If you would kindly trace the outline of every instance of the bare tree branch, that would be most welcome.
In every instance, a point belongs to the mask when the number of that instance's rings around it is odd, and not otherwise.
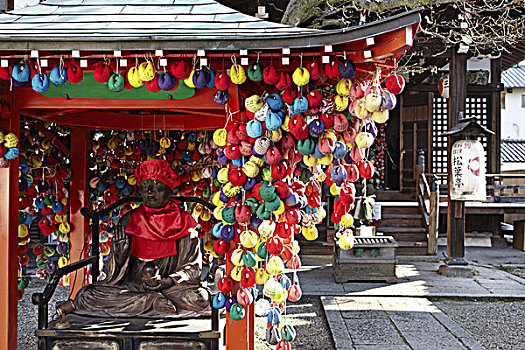
[[[298,26],[306,22],[310,19],[317,16],[327,16],[317,7],[324,4],[330,7],[352,7],[358,9],[369,11],[382,11],[404,7],[411,7],[413,8],[421,6],[435,5],[453,2],[457,0],[376,0],[374,1],[368,0],[291,0],[288,5],[286,10],[281,20],[281,23],[291,25]],[[322,22],[322,19],[317,19],[317,22]]]

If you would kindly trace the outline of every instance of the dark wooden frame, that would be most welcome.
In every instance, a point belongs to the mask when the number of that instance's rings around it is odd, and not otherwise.
[[[51,348],[51,342],[60,338],[68,338],[75,337],[75,332],[53,330],[49,330],[48,317],[48,304],[53,295],[60,280],[63,276],[87,266],[91,264],[91,275],[93,281],[97,281],[100,273],[98,263],[100,256],[99,244],[100,222],[101,217],[111,212],[115,209],[124,204],[134,202],[142,202],[142,198],[138,196],[123,198],[98,211],[90,212],[88,208],[82,208],[80,213],[84,216],[91,219],[92,235],[92,255],[86,258],[67,265],[56,270],[42,293],[34,293],[32,296],[32,303],[38,306],[38,315],[37,332],[39,349],[46,349]],[[219,317],[218,310],[212,307],[211,322],[211,330],[205,339],[200,339],[199,334],[180,334],[172,333],[163,336],[172,336],[182,339],[186,336],[190,339],[203,341],[206,345],[208,349],[218,349],[219,343]],[[172,196],[172,199],[182,202],[193,202],[201,204],[211,210],[215,209],[214,205],[200,198],[192,197]],[[122,345],[127,343],[125,337],[121,337]],[[134,348],[136,344],[132,341],[129,346]],[[116,337],[108,335],[111,339]],[[143,338],[149,338],[146,334]],[[158,334],[159,338],[164,335]]]

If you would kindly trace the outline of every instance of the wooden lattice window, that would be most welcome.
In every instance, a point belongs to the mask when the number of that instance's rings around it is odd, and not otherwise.
[[[443,132],[448,130],[448,100],[436,95],[433,99],[433,153],[432,157],[433,173],[438,174],[447,174],[447,166],[448,146],[447,137],[440,136]],[[465,117],[476,117],[482,126],[488,127],[490,120],[489,116],[490,104],[490,100],[488,96],[479,95],[466,97]],[[486,136],[481,136],[478,139],[482,144],[488,157],[489,144]]]
[[[447,138],[439,135],[448,130],[448,99],[435,96],[433,99],[433,125],[432,138],[433,142],[432,157],[432,163],[433,167],[432,172],[436,174],[447,174],[447,157],[448,153],[447,146]]]
[[[476,117],[481,125],[490,129],[489,126],[490,119],[489,121],[490,100],[488,96],[469,96],[466,100],[466,117]],[[482,143],[485,150],[486,159],[488,159],[488,148],[489,144],[486,136],[482,136],[477,139]]]

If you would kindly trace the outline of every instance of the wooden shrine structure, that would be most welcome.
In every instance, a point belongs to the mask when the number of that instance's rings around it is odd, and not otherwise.
[[[92,72],[96,63],[105,59],[114,60],[126,59],[131,67],[135,60],[149,54],[172,60],[197,57],[198,50],[211,66],[218,70],[225,69],[233,56],[240,63],[241,58],[260,59],[263,63],[273,60],[285,66],[283,59],[289,60],[290,69],[297,67],[304,58],[321,62],[321,56],[339,57],[346,56],[355,63],[359,74],[374,72],[378,66],[388,72],[394,68],[398,59],[412,46],[420,18],[417,10],[379,21],[341,30],[323,31],[292,27],[268,22],[245,15],[210,0],[152,1],[145,5],[143,1],[125,0],[103,0],[80,1],[48,0],[36,5],[0,15],[0,59],[11,67],[26,57],[38,61],[45,71],[58,64],[61,58],[80,60],[86,74]],[[71,169],[73,176],[70,185],[70,259],[72,263],[85,257],[83,246],[89,222],[79,211],[89,203],[87,169],[89,153],[90,131],[97,129],[124,130],[158,128],[162,121],[162,128],[168,130],[212,130],[224,125],[227,118],[225,108],[213,102],[214,88],[195,90],[193,96],[180,99],[172,95],[161,98],[126,98],[126,90],[118,97],[88,97],[66,93],[60,96],[49,97],[34,91],[29,87],[11,87],[8,81],[0,81],[1,102],[11,106],[11,118],[0,120],[0,129],[18,134],[21,119],[32,118],[71,127],[71,148],[65,152],[71,155]],[[0,349],[15,350],[17,341],[17,302],[18,242],[17,237],[19,160],[15,159],[0,170]],[[226,343],[228,349],[254,349],[254,311],[252,305],[243,321],[226,320]],[[243,87],[232,84],[229,90],[229,111],[240,111],[242,97],[238,91]],[[77,277],[70,287],[72,295],[82,286],[83,278]],[[243,113],[236,113],[234,118],[243,118]],[[42,66],[45,59],[49,68]]]

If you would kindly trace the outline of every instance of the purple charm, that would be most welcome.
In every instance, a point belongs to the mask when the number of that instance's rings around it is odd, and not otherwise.
[[[386,110],[390,110],[394,109],[397,103],[397,99],[395,95],[390,92],[386,90],[382,90],[382,108]]]
[[[65,254],[68,250],[68,244],[65,242],[60,242],[57,247],[57,250],[59,254]]]
[[[228,313],[230,310],[231,306],[237,303],[237,301],[235,297],[231,296],[227,298],[226,297],[225,307]]]
[[[254,178],[247,178],[246,183],[245,181],[244,187],[245,191],[251,191],[253,188],[257,183],[256,179]]]
[[[55,262],[50,260],[46,266],[46,272],[50,274],[52,274],[56,271],[57,267],[56,263]]]
[[[227,242],[232,241],[235,235],[235,227],[232,225],[224,225],[221,229],[221,238],[224,239],[222,240]]]
[[[263,220],[259,218],[255,215],[252,215],[250,222],[252,229],[257,230],[259,226],[262,222]]]
[[[217,158],[218,162],[222,165],[227,165],[229,161],[229,160],[226,156],[222,150],[219,153],[218,151]]]
[[[309,133],[312,137],[316,138],[320,137],[323,132],[325,128],[325,126],[324,122],[320,119],[313,119],[308,125]]]
[[[227,203],[230,199],[230,197],[226,196],[221,190],[220,195],[219,199],[224,203]]]
[[[377,132],[378,132],[377,128],[374,122],[370,122],[365,124],[365,128],[366,132],[369,132],[375,138],[377,136]]]

